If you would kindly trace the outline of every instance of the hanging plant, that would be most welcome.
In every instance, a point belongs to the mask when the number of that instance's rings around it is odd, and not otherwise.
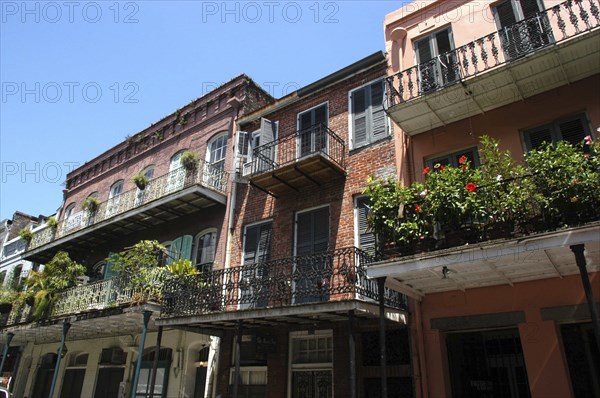
[[[33,234],[31,230],[27,228],[24,228],[19,231],[19,235],[21,238],[22,239],[28,243],[30,243],[33,237]]]
[[[94,196],[88,196],[90,197],[86,198],[82,204],[82,209],[86,210],[91,213],[95,213],[98,208],[100,204],[100,201]]]
[[[181,162],[184,167],[188,170],[195,170],[198,164],[198,158],[197,156],[194,152],[187,150],[181,155]]]
[[[144,190],[149,183],[150,181],[148,177],[147,177],[143,174],[137,174],[131,179],[140,190]]]

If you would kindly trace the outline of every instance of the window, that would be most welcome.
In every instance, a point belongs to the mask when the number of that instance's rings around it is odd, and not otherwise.
[[[138,206],[144,203],[149,194],[150,189],[148,189],[148,186],[140,188],[140,185],[136,192],[136,196],[134,206]],[[154,166],[152,165],[146,167],[140,174],[148,179],[148,184],[149,186],[152,179],[154,174]]]
[[[123,180],[119,180],[112,185],[110,189],[109,196],[106,206],[106,217],[109,217],[116,214],[121,213],[119,205],[121,197],[121,193],[123,192],[124,182]]]
[[[383,107],[383,101],[385,93],[385,89],[384,80],[382,79],[350,92],[350,99],[349,104],[351,116],[351,133],[353,148],[357,148],[386,137],[389,135],[389,130],[386,114]]]
[[[427,160],[426,160],[425,164],[433,170],[436,164],[449,165],[455,167],[459,167],[459,160],[462,156],[466,156],[471,163],[471,167],[476,168],[480,165],[477,147],[473,147],[467,149],[455,152],[442,156]]]
[[[169,375],[172,359],[172,348],[160,348],[158,357],[155,382],[153,396],[158,398],[162,397],[166,397]],[[151,379],[155,353],[155,347],[151,347],[144,350],[144,353],[141,359],[141,367],[139,375],[139,380],[136,391],[135,397],[138,398],[150,397],[150,387],[152,383]]]
[[[298,149],[298,157],[303,157],[321,151],[327,153],[328,149],[327,141],[328,113],[328,104],[325,103],[298,114]]]
[[[212,270],[212,263],[214,262],[215,254],[217,232],[216,228],[209,231],[204,231],[198,234],[195,239],[193,251],[194,251],[195,267],[201,272],[206,272]]]
[[[240,290],[241,308],[260,308],[265,307],[268,303],[269,283],[260,283],[267,280],[269,271],[266,264],[271,258],[272,222],[269,221],[245,227],[244,240],[244,251],[242,277],[244,282],[243,286]]]
[[[329,236],[329,207],[325,206],[312,210],[300,212],[296,214],[296,255],[299,256],[321,252],[328,250]]]
[[[170,244],[168,251],[168,257],[166,260],[166,264],[171,264],[171,263],[180,259],[191,260],[192,258],[192,249],[193,239],[191,235],[183,235],[173,240]]]
[[[70,203],[65,210],[63,219],[66,220],[70,218],[73,214],[74,213],[75,205],[74,203]]]
[[[555,143],[561,140],[565,140],[574,145],[580,143],[586,136],[590,134],[589,125],[584,114],[577,115],[555,121],[551,123],[523,131],[523,136],[525,147],[527,151],[541,147],[544,142],[551,143]]]
[[[184,184],[185,180],[186,172],[184,167],[182,167],[181,158],[184,151],[180,151],[171,157],[169,165],[169,175],[168,173],[166,192],[168,193],[173,192],[182,188]]]
[[[225,161],[227,145],[227,133],[225,132],[212,139],[208,144],[206,160],[216,168],[222,172],[225,168]]]
[[[520,57],[536,49],[551,43],[554,41],[549,21],[546,15],[538,14],[542,8],[537,0],[506,0],[493,7],[493,13],[499,32],[500,39],[505,56],[509,60]]]
[[[416,62],[418,66],[419,84],[420,93],[427,93],[455,81],[459,78],[459,65],[456,55],[453,51],[454,47],[452,33],[450,27],[431,34],[413,43],[416,56]]]
[[[331,398],[333,389],[332,367],[333,359],[333,339],[331,331],[325,331],[319,330],[310,335],[306,332],[292,332],[290,336],[290,367],[292,376],[291,381],[292,398]]]
[[[276,144],[278,129],[278,122],[274,122],[264,118],[261,118],[261,128],[251,133],[250,141],[249,142],[251,158],[254,162],[254,170],[251,172],[256,172],[274,169],[276,162]]]
[[[368,221],[368,216],[370,209],[370,198],[367,196],[359,196],[355,198],[355,238],[356,246],[370,254],[375,254],[375,233],[369,228]]]

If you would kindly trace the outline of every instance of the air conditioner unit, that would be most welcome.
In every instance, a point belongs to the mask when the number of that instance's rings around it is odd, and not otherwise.
[[[111,348],[107,348],[102,350],[100,364],[109,364],[118,365],[126,363],[126,358],[127,354],[119,347],[113,347]]]
[[[243,164],[242,172],[242,176],[246,177],[252,174],[253,164],[253,162],[248,162]]]

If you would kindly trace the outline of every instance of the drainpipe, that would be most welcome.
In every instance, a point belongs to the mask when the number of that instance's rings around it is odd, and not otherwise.
[[[594,297],[586,267],[586,259],[584,253],[585,248],[584,244],[579,244],[575,245],[571,245],[570,248],[574,253],[577,265],[579,269],[583,285],[591,316],[595,334],[596,343],[599,351],[600,351],[600,320],[596,303]]]
[[[143,311],[143,329],[141,338],[138,350],[138,354],[132,387],[131,392],[131,397],[135,397],[138,383],[139,375],[141,368],[141,360],[143,355],[143,351],[147,332],[147,327],[150,319],[151,313],[150,311]]]
[[[243,324],[242,320],[238,320],[238,328],[235,349],[235,367],[234,376],[233,393],[232,398],[238,398],[238,394],[240,377],[240,365],[241,347],[241,343],[243,328]]]
[[[231,175],[230,187],[231,185],[230,197],[228,201],[229,209],[226,248],[225,268],[229,268],[231,260],[230,257],[231,248],[233,237],[234,223],[233,219],[235,214],[237,195],[237,190],[238,156],[237,157],[238,149],[238,138],[237,134],[239,129],[237,122],[233,122],[234,140],[234,152],[233,169]],[[239,112],[239,105],[233,109],[233,117],[237,120]]]
[[[53,398],[54,393],[57,380],[61,361],[65,344],[66,336],[71,326],[71,325],[66,318],[63,322],[63,331],[61,341],[59,348],[57,359],[55,367],[51,386],[50,391],[48,397]]]
[[[385,342],[386,338],[385,323],[385,283],[386,279],[385,277],[377,278],[379,301],[379,325],[380,355],[381,398],[388,398],[387,383],[387,370],[386,347]]]
[[[163,330],[163,326],[158,326],[157,340],[155,349],[155,353],[151,375],[151,379],[150,392],[149,398],[154,398],[154,392],[156,377],[158,362],[161,344]]]
[[[355,318],[353,310],[348,310],[348,317],[349,351],[350,379],[350,398],[357,398],[356,385],[356,365],[355,342],[355,331],[354,333],[355,325]]]
[[[421,397],[425,398],[429,396],[428,387],[427,372],[427,368],[425,348],[423,330],[423,322],[421,302],[415,299],[415,317],[414,321],[416,325],[416,335],[419,365],[420,380],[421,392]]]
[[[0,374],[2,374],[4,370],[4,366],[6,358],[8,354],[9,348],[11,341],[14,336],[14,333],[10,332],[7,333],[7,334],[5,346],[4,347],[2,359],[0,365]]]

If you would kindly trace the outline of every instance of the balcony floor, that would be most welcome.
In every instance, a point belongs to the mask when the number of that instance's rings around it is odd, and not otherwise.
[[[317,187],[325,184],[332,180],[345,175],[345,170],[336,163],[319,153],[317,153],[299,159],[293,163],[289,163],[278,168],[264,173],[258,173],[250,177],[250,182],[255,186],[276,195],[282,194],[290,191],[295,192],[299,192],[303,189],[310,187]]]
[[[488,286],[507,285],[512,286],[516,283],[551,278],[558,278],[579,273],[574,254],[568,246],[578,244],[586,244],[587,272],[600,272],[600,222],[591,225],[546,233],[519,239],[486,242],[479,244],[465,246],[372,264],[367,270],[368,276],[372,278],[387,277],[387,287],[419,300],[425,295],[447,291],[479,288]],[[448,268],[447,277],[443,275],[443,267]]]
[[[242,310],[228,310],[223,312],[201,315],[184,316],[173,318],[161,318],[156,320],[157,325],[168,327],[181,327],[198,328],[207,333],[218,334],[220,330],[237,328],[239,320],[243,321],[244,328],[267,327],[278,327],[282,325],[306,327],[311,326],[318,322],[339,322],[348,320],[348,311],[354,311],[356,317],[360,319],[375,319],[379,317],[379,311],[378,304],[374,302],[367,302],[356,300],[310,304],[275,308],[266,308]],[[391,321],[406,324],[406,312],[387,307],[385,314],[386,318]]]
[[[392,106],[387,110],[391,118],[409,135],[414,135],[501,107],[574,82],[596,74],[600,71],[600,30],[596,30],[549,46],[516,60],[482,71],[478,74],[440,89]]]
[[[27,260],[42,263],[49,261],[58,251],[65,250],[76,257],[78,253],[87,251],[91,248],[111,242],[129,234],[153,228],[193,213],[218,205],[225,205],[227,196],[198,185],[194,185],[179,191],[175,192],[166,196],[92,225],[24,253],[23,258]]]

